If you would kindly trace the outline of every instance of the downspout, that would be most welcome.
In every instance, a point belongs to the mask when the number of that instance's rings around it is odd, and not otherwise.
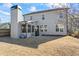
[[[66,9],[66,24],[67,32],[67,36],[69,34],[68,31],[68,9]]]

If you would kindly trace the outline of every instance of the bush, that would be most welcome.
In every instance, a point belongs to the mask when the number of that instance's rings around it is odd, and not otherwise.
[[[79,31],[74,31],[72,35],[74,37],[79,37]]]

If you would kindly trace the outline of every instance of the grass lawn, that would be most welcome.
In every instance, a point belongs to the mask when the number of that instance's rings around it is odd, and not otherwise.
[[[69,36],[59,37],[57,39],[57,35],[55,38],[43,39],[44,38],[40,39],[36,38],[37,39],[29,39],[31,38],[27,39],[16,39],[4,38],[0,38],[0,55],[16,55],[14,56],[21,55],[37,55],[42,56],[40,55],[44,56],[42,55],[48,56],[52,56],[50,55],[55,56],[66,56],[75,55],[73,56],[77,55],[75,56],[79,55],[79,39]]]

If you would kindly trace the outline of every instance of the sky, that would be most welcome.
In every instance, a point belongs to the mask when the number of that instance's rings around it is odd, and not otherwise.
[[[16,5],[17,5],[21,6],[23,14],[25,14],[33,12],[40,11],[44,10],[57,8],[68,7],[70,8],[69,13],[79,13],[79,3],[0,3],[0,23],[9,22],[10,22],[11,18],[10,20],[10,10],[11,6]]]

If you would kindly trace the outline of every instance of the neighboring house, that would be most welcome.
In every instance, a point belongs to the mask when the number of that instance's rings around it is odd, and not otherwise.
[[[67,35],[68,33],[68,12],[67,14],[68,8],[59,8],[47,10],[35,12],[30,13],[22,15],[21,7],[20,7],[17,5],[13,6],[11,8],[11,37],[14,38],[19,38],[20,34],[25,33],[27,34],[27,37],[35,36],[48,35]]]
[[[0,25],[0,29],[10,29],[10,23],[1,23]]]
[[[0,23],[0,37],[3,36],[10,36],[10,23]]]

